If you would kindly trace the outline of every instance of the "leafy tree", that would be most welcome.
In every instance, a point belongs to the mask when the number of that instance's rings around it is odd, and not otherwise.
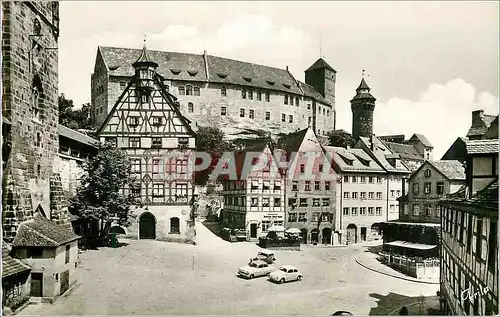
[[[58,98],[59,116],[59,123],[71,129],[92,129],[91,110],[91,106],[89,103],[83,104],[80,109],[74,109],[74,102],[70,99],[66,99],[65,95],[61,94]]]
[[[330,146],[334,146],[346,148],[348,146],[353,147],[356,141],[352,136],[352,135],[343,130],[334,130],[329,132],[328,131],[327,135],[329,139],[329,144]]]
[[[72,213],[80,217],[83,222],[90,224],[100,222],[100,229],[93,232],[99,236],[88,236],[89,240],[99,241],[98,243],[102,245],[108,235],[113,220],[116,220],[120,226],[125,226],[129,225],[129,214],[131,206],[139,204],[139,199],[131,195],[125,195],[121,190],[126,187],[133,188],[136,186],[135,179],[130,175],[131,166],[128,158],[125,152],[110,145],[111,144],[101,145],[97,154],[83,164],[84,173],[81,178],[81,183],[77,190],[77,194],[73,199],[70,206]]]
[[[195,178],[196,183],[200,185],[204,185],[206,184],[211,173],[217,165],[218,161],[222,156],[224,152],[234,150],[234,146],[229,142],[225,140],[225,135],[223,131],[217,127],[200,127],[197,133],[196,138],[196,150],[199,152],[204,152],[210,154],[212,159],[210,166],[206,170],[202,171],[196,173]],[[202,163],[199,161],[195,163],[197,164]]]

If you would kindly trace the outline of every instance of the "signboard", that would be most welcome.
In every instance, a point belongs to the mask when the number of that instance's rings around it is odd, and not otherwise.
[[[263,218],[266,219],[283,219],[284,217],[283,215],[273,214],[269,214],[267,215],[263,215]]]

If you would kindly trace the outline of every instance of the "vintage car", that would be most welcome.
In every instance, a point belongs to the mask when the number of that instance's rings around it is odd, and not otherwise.
[[[299,272],[298,268],[288,265],[283,265],[285,266],[281,266],[279,270],[273,272],[269,275],[269,279],[272,281],[281,283],[282,284],[289,281],[300,281],[303,275]]]
[[[273,264],[276,259],[274,253],[274,252],[266,250],[263,250],[259,251],[256,257],[250,259],[249,265],[252,261],[256,261],[258,260],[263,261],[269,264]]]
[[[351,313],[347,311],[336,311],[336,312],[331,315],[334,316],[353,316],[352,313]]]
[[[268,275],[272,272],[276,270],[276,268],[272,265],[260,260],[254,260],[256,261],[252,261],[246,266],[238,269],[238,275],[247,278],[251,279],[255,277],[267,276]]]

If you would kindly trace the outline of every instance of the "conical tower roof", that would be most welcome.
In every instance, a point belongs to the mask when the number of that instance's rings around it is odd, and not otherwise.
[[[147,66],[158,67],[158,64],[151,59],[150,58],[147,51],[146,44],[144,44],[142,49],[141,54],[137,60],[132,64],[134,68],[138,68],[136,67],[143,65]]]
[[[356,95],[351,101],[351,102],[358,99],[368,99],[374,101],[377,99],[371,95],[370,91],[371,89],[370,88],[363,77],[357,89],[356,90]]]

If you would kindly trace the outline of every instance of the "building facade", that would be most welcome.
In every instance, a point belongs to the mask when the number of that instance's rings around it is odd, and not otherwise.
[[[448,314],[459,315],[494,315],[499,313],[498,288],[499,278],[498,255],[498,173],[497,167],[498,157],[498,140],[487,140],[467,141],[467,187],[462,190],[443,199],[440,203],[443,208],[441,220],[442,235],[441,260],[441,285],[440,294],[445,304],[445,309]]]
[[[408,180],[409,189],[408,194],[397,198],[400,203],[399,220],[406,222],[441,223],[441,210],[438,203],[445,195],[456,192],[465,184],[465,167],[461,162],[454,160],[449,161],[434,161],[436,162],[427,161],[418,169],[414,172]]]
[[[281,69],[204,54],[202,55],[155,51],[149,51],[150,55],[159,65],[157,71],[162,77],[166,90],[178,98],[181,113],[191,121],[195,130],[197,125],[203,126],[212,125],[220,127],[230,139],[239,139],[243,133],[246,138],[256,138],[270,133],[275,136],[296,131],[310,126],[319,135],[325,135],[329,131],[335,129],[335,93],[336,71],[322,59],[315,62],[305,73],[306,83],[299,82],[287,69]],[[91,100],[93,116],[97,127],[103,122],[126,86],[128,81],[135,71],[130,65],[141,52],[137,49],[98,47],[94,70],[91,79]]]
[[[271,226],[285,226],[285,191],[283,174],[278,169],[270,143],[265,143],[244,149],[242,152],[235,153],[235,162],[238,179],[227,178],[223,180],[224,213],[223,224],[227,227],[233,229],[242,229],[246,230],[247,241],[258,241],[259,237],[266,236]],[[265,166],[258,166],[258,161],[264,162]]]
[[[303,243],[311,243],[334,244],[337,240],[335,230],[335,184],[337,176],[322,146],[318,141],[312,127],[288,135],[278,140],[275,152],[280,163],[285,165],[285,186],[286,212],[285,227],[300,229]]]
[[[143,239],[155,239],[169,241],[194,242],[194,220],[191,212],[194,190],[194,179],[192,175],[194,164],[195,134],[191,129],[188,121],[180,112],[176,98],[167,92],[163,79],[156,71],[158,64],[149,57],[145,45],[137,60],[133,65],[136,73],[123,89],[120,96],[97,132],[102,143],[110,143],[121,149],[125,150],[131,161],[132,171],[137,181],[136,188],[124,188],[124,194],[137,195],[145,206],[133,210],[131,225],[125,231],[128,236]]]
[[[362,149],[331,147],[326,146],[325,150],[332,159],[333,166],[339,178],[335,184],[336,188],[335,192],[336,220],[336,226],[340,233],[338,244],[349,244],[380,239],[380,224],[388,218],[387,212],[393,213],[397,205],[387,205],[388,199],[387,182],[389,181],[387,172]]]

